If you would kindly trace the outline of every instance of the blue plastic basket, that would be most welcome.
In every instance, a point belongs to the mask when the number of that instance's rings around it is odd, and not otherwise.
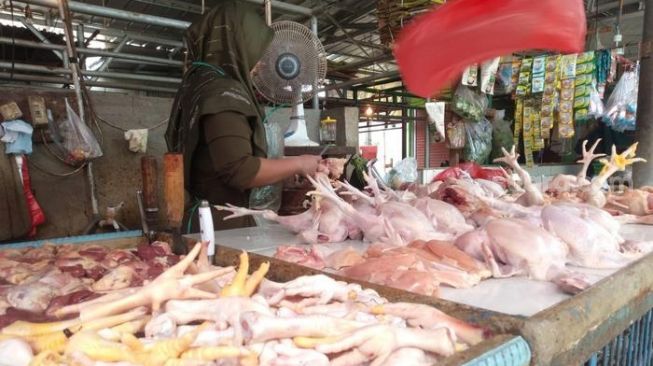
[[[516,337],[511,340],[473,360],[466,363],[462,366],[525,366],[530,364],[531,358],[531,352],[527,342],[521,337]]]
[[[630,327],[595,354],[586,362],[585,366],[632,366],[649,365],[653,364],[653,310],[649,310],[643,317],[633,323]]]

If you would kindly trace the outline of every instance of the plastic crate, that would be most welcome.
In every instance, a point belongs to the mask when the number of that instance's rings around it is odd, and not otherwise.
[[[649,310],[643,317],[633,323],[630,327],[595,354],[584,364],[587,366],[628,366],[651,365],[653,356],[653,310]]]

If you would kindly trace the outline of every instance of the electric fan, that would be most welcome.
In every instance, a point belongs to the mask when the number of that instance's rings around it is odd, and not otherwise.
[[[254,85],[261,94],[273,103],[280,104],[292,105],[292,111],[290,127],[285,134],[285,146],[314,146],[319,145],[308,138],[304,113],[303,103],[313,97],[323,83],[326,75],[326,53],[319,39],[305,26],[299,23],[290,21],[279,21],[270,25],[274,32],[274,39],[259,62],[252,72],[252,77]]]

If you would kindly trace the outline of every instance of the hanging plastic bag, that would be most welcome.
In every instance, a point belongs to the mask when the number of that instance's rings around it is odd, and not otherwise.
[[[283,187],[283,183],[278,183],[276,184],[252,189],[250,196],[250,208],[260,210],[267,210],[278,211],[281,206],[281,202]],[[279,159],[283,158],[284,136],[278,123],[265,123],[266,137],[268,149],[268,158],[275,159]]]
[[[495,86],[498,69],[501,58],[498,57],[493,59],[482,64],[481,70],[481,91],[486,94],[490,95],[494,95],[495,90]]]
[[[638,97],[638,71],[629,71],[624,73],[614,89],[605,107],[605,113],[602,120],[613,129],[620,132],[627,131],[633,131],[636,127],[636,117]]]
[[[457,89],[453,97],[452,110],[457,114],[466,120],[475,121],[479,121],[483,118],[488,102],[487,98],[483,95],[476,93],[471,89],[461,84]]]
[[[464,123],[460,118],[454,117],[451,122],[447,123],[446,131],[448,144],[449,149],[460,149],[464,148],[466,143],[465,128]]]
[[[465,122],[466,138],[466,144],[463,153],[463,160],[470,162],[475,162],[482,165],[488,162],[492,151],[492,124],[487,119],[483,119],[478,122]]]
[[[391,169],[387,176],[385,180],[386,180],[392,189],[398,189],[405,183],[412,183],[416,182],[418,177],[417,166],[417,161],[413,158],[406,158],[399,162],[395,167]]]
[[[588,116],[590,118],[601,119],[605,112],[605,107],[598,90],[595,84],[593,84],[589,87],[591,88],[590,93],[590,103],[589,107]]]
[[[535,1],[513,0],[458,0],[448,2],[407,25],[398,37],[394,50],[403,79],[411,93],[426,98],[436,96],[446,85],[460,75],[467,66],[501,56],[528,49],[544,49],[572,53],[582,52],[585,44],[586,24],[584,4],[582,0],[541,0]]]
[[[430,132],[429,141],[431,143],[439,143],[445,140],[445,102],[425,102],[425,108],[428,115],[429,131]]]
[[[99,144],[89,127],[85,125],[75,111],[71,107],[67,99],[65,101],[67,113],[67,118],[59,124],[58,129],[59,134],[62,140],[61,145],[65,153],[65,160],[67,164],[74,166],[79,166],[90,160],[101,157],[103,154]]]
[[[505,120],[505,111],[497,111],[494,119],[492,122],[492,149],[491,158],[493,159],[503,157],[502,148],[504,148],[509,151],[514,143],[514,136],[511,123]]]

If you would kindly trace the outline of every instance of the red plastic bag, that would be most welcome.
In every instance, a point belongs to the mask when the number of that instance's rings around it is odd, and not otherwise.
[[[440,92],[443,87],[460,75],[467,66],[521,50],[538,49],[554,50],[565,53],[580,53],[584,48],[586,29],[586,19],[582,0],[452,0],[412,22],[399,35],[394,52],[404,81],[411,92],[422,97],[431,97]]]
[[[490,168],[484,168],[479,164],[471,162],[464,162],[455,167],[448,168],[434,177],[432,182],[439,181],[443,181],[449,178],[459,179],[463,173],[467,173],[472,179],[482,179],[489,180],[507,187],[508,184],[504,174],[500,169]]]
[[[33,194],[31,186],[31,181],[29,173],[27,158],[23,156],[23,163],[21,169],[22,176],[23,180],[23,192],[26,198],[27,203],[31,218],[32,227],[28,237],[36,237],[36,227],[45,223],[45,215],[42,209],[36,200],[35,196]]]

